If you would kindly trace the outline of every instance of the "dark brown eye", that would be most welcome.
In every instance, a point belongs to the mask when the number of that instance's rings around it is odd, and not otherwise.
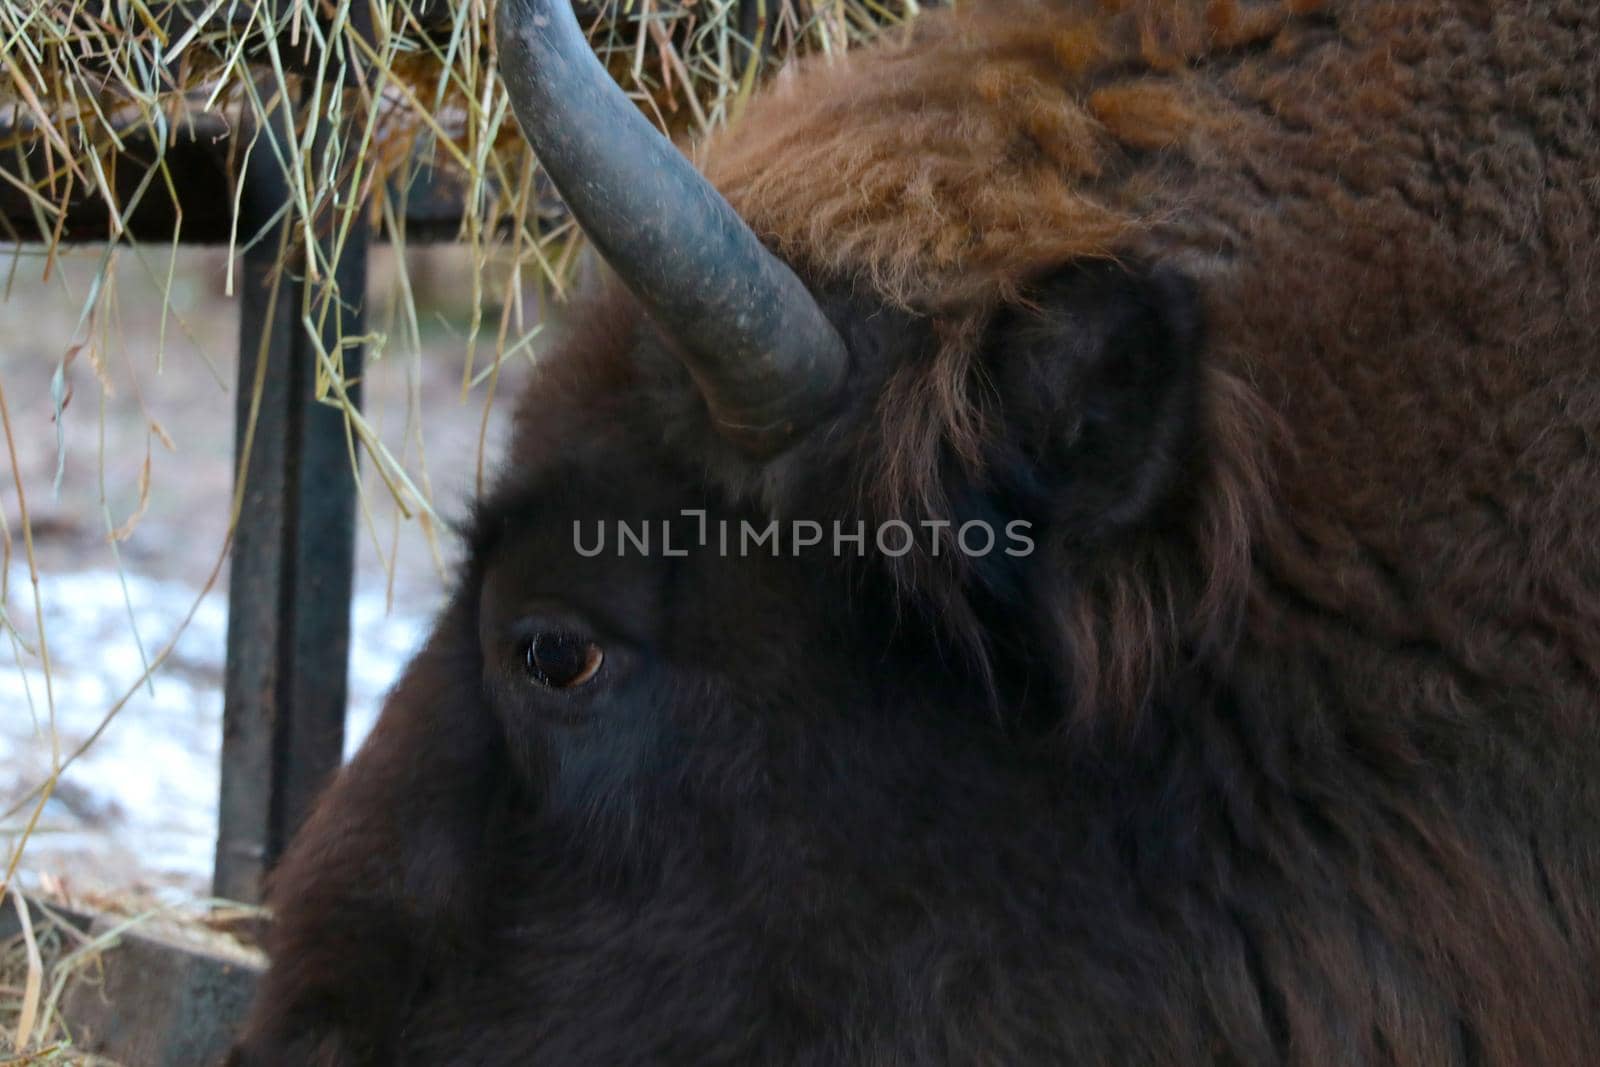
[[[545,632],[537,635],[527,644],[524,653],[526,669],[531,677],[541,685],[553,688],[572,688],[590,681],[598,671],[603,661],[603,652],[597,644],[575,634],[562,632]]]

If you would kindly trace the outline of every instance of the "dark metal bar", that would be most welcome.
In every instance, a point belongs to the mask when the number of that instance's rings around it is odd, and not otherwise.
[[[316,354],[303,327],[297,334],[296,365],[304,378],[296,384],[301,418],[296,446],[287,458],[296,499],[291,582],[285,589],[284,611],[292,621],[292,665],[281,679],[290,714],[279,773],[273,857],[282,850],[341,761],[343,750],[355,550],[355,505],[357,491],[344,411],[329,404],[317,403],[313,396]],[[359,346],[338,347],[340,338],[361,335],[367,276],[367,236],[365,222],[357,222],[348,237],[335,274],[341,306],[330,310],[321,330],[323,350],[342,360],[348,400],[359,406],[363,351]]]
[[[284,619],[279,618],[278,593],[286,578],[283,549],[291,517],[286,452],[290,436],[296,294],[294,280],[274,272],[286,224],[280,222],[244,254],[241,270],[239,375],[236,390],[236,476],[244,479],[240,521],[232,543],[218,838],[213,890],[220,897],[257,901],[272,852],[271,785],[275,758]],[[258,233],[287,193],[281,175],[254,155],[240,207],[242,232]]]
[[[285,231],[285,215],[257,240],[244,256],[236,449],[245,489],[232,555],[219,824],[214,889],[218,896],[250,901],[260,898],[265,875],[342,756],[354,547],[354,484],[342,412],[315,401],[316,353],[302,319],[306,296],[302,257],[291,257],[288,271],[276,267],[296,235]],[[336,337],[360,335],[365,285],[366,233],[352,232],[336,272],[342,303],[324,325],[324,345],[331,351]],[[275,158],[262,144],[245,176],[240,233],[254,235],[272,220],[289,196]],[[360,350],[345,348],[344,371],[352,380],[360,375]]]
[[[229,171],[227,129],[218,117],[202,116],[178,126],[165,151],[165,162],[182,199],[182,226],[180,236],[185,243],[220,244],[228,242],[232,225],[233,181]],[[53,216],[37,214],[28,198],[16,185],[42,181],[49,171],[42,139],[0,125],[0,169],[14,180],[0,182],[0,236],[9,241],[50,241],[57,225]],[[171,241],[179,218],[178,208],[158,174],[132,211],[121,208],[127,237],[163,245]],[[104,242],[111,234],[111,216],[103,197],[94,189],[77,182],[68,201],[59,239],[65,242]],[[127,205],[160,154],[145,130],[124,131],[126,151],[120,153],[110,177],[120,205]],[[60,197],[55,187],[38,190],[54,206]]]
[[[230,159],[230,128],[215,116],[202,115],[179,126],[164,155],[182,204],[181,242],[191,245],[221,245],[232,240],[236,159]],[[455,240],[460,232],[465,200],[465,180],[454,172],[425,167],[412,176],[409,193],[399,200],[398,180],[390,184],[391,193],[403,206],[407,244]],[[123,213],[127,238],[162,245],[171,241],[180,216],[163,180],[158,175],[134,210]],[[44,230],[27,196],[12,183],[0,180],[0,241],[49,242],[56,227],[53,216],[44,216]],[[107,205],[96,190],[79,186],[73,192],[59,236],[62,243],[104,242],[112,231]],[[120,152],[112,180],[121,203],[126,204],[158,156],[146,130],[123,130],[126,151]],[[0,126],[0,170],[23,182],[30,173],[36,181],[46,170],[43,142]],[[241,219],[237,235],[242,241],[254,234],[247,220]],[[553,205],[541,224],[552,225],[563,216]],[[53,204],[57,198],[54,190],[40,192]],[[251,158],[271,154],[261,144]],[[383,241],[388,235],[380,231],[372,239]],[[497,224],[506,229],[510,223],[502,218]]]

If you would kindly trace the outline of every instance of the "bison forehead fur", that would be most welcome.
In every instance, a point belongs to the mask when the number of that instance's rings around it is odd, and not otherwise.
[[[527,389],[500,481],[474,513],[459,588],[362,751],[331,787],[274,877],[273,963],[236,1064],[986,1063],[1600,1064],[1600,414],[1600,14],[1589,3],[995,2],[920,17],[899,41],[788,73],[700,151],[701,165],[753,229],[803,277],[851,354],[839,410],[777,458],[755,461],[719,438],[674,351],[622,287],[600,282]],[[989,553],[580,553],[573,525],[681,523],[685,508],[709,525],[801,520],[935,528],[1025,522],[1034,551]],[[591,684],[561,692],[528,682],[532,637],[567,635],[551,671],[600,664]]]

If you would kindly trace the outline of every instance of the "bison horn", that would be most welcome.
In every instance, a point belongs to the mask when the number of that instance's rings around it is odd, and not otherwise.
[[[801,280],[773,254],[693,165],[645,119],[595,58],[567,0],[499,0],[497,18],[499,65],[517,118],[546,171],[590,240],[676,347],[723,435],[754,456],[773,456],[829,411],[839,394],[849,362],[843,342]]]

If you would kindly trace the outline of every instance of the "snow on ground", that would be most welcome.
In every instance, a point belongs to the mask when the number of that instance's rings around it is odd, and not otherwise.
[[[112,554],[121,556],[144,650],[153,655],[166,644],[205,580],[225,539],[234,492],[234,395],[239,309],[220,284],[229,271],[226,250],[185,248],[178,251],[167,295],[135,256],[121,256],[102,290],[98,248],[48,257],[21,249],[0,299],[0,369],[13,433],[0,447],[0,525],[5,586],[0,593],[0,677],[0,813],[49,776],[51,751],[42,662],[11,644],[7,620],[37,649],[31,585],[21,559],[24,491],[41,579],[62,754],[80,744],[143,672]],[[68,770],[24,856],[24,871],[99,890],[168,889],[191,896],[207,892],[214,845],[226,617],[224,581],[207,598],[150,692],[138,691],[84,758]],[[432,505],[445,521],[463,515],[479,473],[479,455],[500,456],[523,362],[508,362],[491,399],[484,385],[463,393],[461,384],[479,265],[462,247],[431,246],[407,252],[422,351],[403,346],[390,323],[399,284],[393,249],[376,246],[369,264],[371,326],[397,337],[384,351],[369,349],[362,379],[365,415],[379,437],[420,483],[436,487]],[[421,523],[400,520],[376,464],[363,457],[361,522],[357,545],[349,737],[360,737],[443,597],[455,544],[439,524],[443,545],[432,546]],[[82,320],[83,300],[90,288],[112,294],[89,327]],[[26,810],[0,818],[0,847],[26,821]],[[75,399],[57,416],[53,395],[61,383]],[[392,572],[396,612],[386,614],[382,590]],[[114,545],[106,536],[114,524],[132,532]]]
[[[89,738],[118,699],[136,690],[98,739],[66,771],[25,851],[22,866],[32,880],[44,873],[89,885],[126,884],[131,873],[154,889],[182,895],[207,892],[215,844],[226,618],[225,581],[201,599],[193,618],[149,687],[135,685],[144,671],[140,645],[152,657],[168,644],[200,592],[185,582],[126,575],[126,592],[115,570],[41,575],[40,588],[49,656],[57,742],[63,759]],[[27,568],[14,562],[9,574],[8,619],[29,647],[20,649],[10,633],[0,633],[0,798],[8,808],[47,778],[53,761],[47,693]],[[353,751],[370,728],[383,696],[423,637],[432,613],[410,609],[387,611],[382,589],[358,589],[353,606],[347,751]],[[31,804],[4,821],[7,847],[32,810]]]

